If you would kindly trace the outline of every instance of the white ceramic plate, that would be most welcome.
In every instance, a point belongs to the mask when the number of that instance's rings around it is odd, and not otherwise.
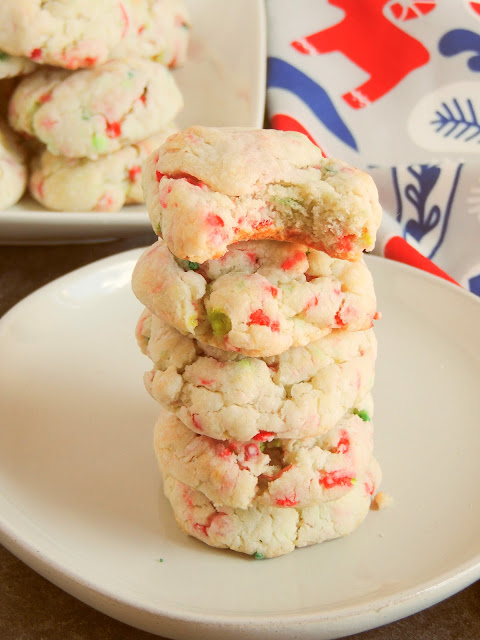
[[[480,303],[475,297],[437,278],[381,258],[367,259],[374,275],[383,319],[377,323],[379,354],[376,387],[376,452],[384,471],[383,489],[395,497],[395,504],[390,510],[371,512],[363,525],[350,537],[299,550],[277,559],[260,561],[232,552],[213,549],[181,533],[162,494],[151,443],[156,406],[143,388],[142,374],[150,362],[137,350],[133,329],[142,307],[130,291],[130,274],[140,251],[134,250],[85,267],[52,283],[22,301],[0,321],[0,532],[5,545],[33,568],[73,595],[115,618],[160,635],[188,640],[291,638],[329,639],[373,627],[415,612],[463,588],[480,577],[480,439],[478,399],[480,380]]]
[[[266,79],[266,41],[264,3],[260,0],[186,0],[191,15],[193,28],[188,61],[184,67],[173,72],[184,97],[185,106],[176,121],[180,127],[198,124],[209,126],[240,126],[263,127]],[[26,195],[21,202],[9,210],[0,212],[0,244],[42,244],[107,240],[148,232],[151,228],[145,207],[141,205],[129,206],[117,213],[87,212],[58,212],[48,211]]]

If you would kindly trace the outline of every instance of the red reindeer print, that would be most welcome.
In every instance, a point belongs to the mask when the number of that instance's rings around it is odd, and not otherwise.
[[[395,2],[388,8],[396,18],[402,21],[405,21],[417,18],[428,13],[434,9],[437,1],[431,2],[419,0],[415,2]]]
[[[390,0],[329,0],[330,4],[345,10],[345,15],[340,22],[328,28],[291,43],[296,50],[304,54],[319,54],[339,51],[370,76],[367,81],[355,89],[341,96],[352,108],[359,109],[379,99],[395,87],[403,78],[416,69],[426,64],[430,58],[429,52],[418,40],[406,33],[392,22],[384,15],[383,10]],[[419,14],[426,13],[427,7],[417,8]],[[430,1],[428,11],[433,8]]]
[[[471,0],[469,3],[468,3],[473,12],[478,16],[480,16],[480,2]]]

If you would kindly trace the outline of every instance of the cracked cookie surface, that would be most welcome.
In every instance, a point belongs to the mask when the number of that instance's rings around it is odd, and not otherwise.
[[[213,128],[194,126],[171,136],[162,147],[147,160],[143,180],[146,202],[153,228],[177,257],[201,263],[222,256],[230,245],[242,240],[269,238],[282,241],[297,241],[338,258],[354,260],[373,248],[381,214],[377,190],[371,176],[338,160],[324,158],[320,150],[305,135],[295,132],[230,128]]]
[[[174,129],[172,125],[147,139],[124,147],[115,152],[99,157],[96,161],[85,158],[65,158],[45,151],[35,158],[32,163],[29,181],[29,189],[34,198],[46,208],[61,211],[118,211],[126,204],[144,202],[141,186],[141,176],[143,161]]]
[[[353,262],[331,258],[326,254],[296,243],[285,243],[269,240],[242,242],[232,246],[222,258],[208,261],[202,264],[175,259],[163,240],[159,240],[144,252],[137,262],[132,277],[132,287],[137,298],[155,314],[182,332],[194,336],[200,341],[222,349],[260,357],[279,354],[294,346],[305,345],[335,330],[358,331],[370,328],[376,315],[376,299],[371,275],[363,260]]]
[[[373,408],[369,394],[374,382],[376,343],[373,331],[351,332],[336,331],[323,338],[304,347],[293,348],[275,357],[263,358],[245,357],[210,347],[180,333],[146,310],[141,314],[136,329],[138,343],[154,364],[154,368],[144,376],[145,385],[151,395],[192,430],[216,439],[249,441],[262,432],[271,432],[275,437],[298,438],[321,435],[334,426],[347,412],[364,410],[371,415]]]
[[[20,81],[9,103],[9,121],[13,128],[35,138],[44,144],[50,153],[67,157],[86,157],[92,159],[115,151],[128,144],[134,144],[154,134],[171,122],[183,105],[182,97],[171,72],[163,66],[148,60],[137,58],[126,61],[112,60],[99,67],[69,73],[62,69],[42,68]]]
[[[291,552],[297,547],[302,547],[345,536],[351,533],[363,522],[369,511],[372,496],[376,491],[381,479],[381,472],[377,461],[373,458],[371,464],[364,476],[356,484],[354,489],[341,498],[304,508],[288,507],[273,507],[255,503],[247,509],[235,509],[225,506],[214,507],[211,501],[202,493],[166,474],[163,477],[164,492],[172,507],[177,523],[185,533],[202,541],[211,546],[230,549],[257,557],[275,557]]]
[[[271,432],[261,432],[250,442],[239,442],[234,440],[220,441],[191,431],[177,417],[165,410],[161,410],[155,427],[154,444],[157,460],[162,471],[193,488],[202,491],[215,506],[227,506],[246,509],[253,503],[286,507],[304,507],[340,498],[354,488],[359,478],[363,477],[371,460],[373,449],[373,423],[353,414],[348,414],[323,436],[298,440],[276,438]]]
[[[183,0],[79,0],[72,1],[60,0],[1,0],[0,5],[0,48],[11,55],[24,57],[40,64],[57,66],[72,70],[100,65],[110,59],[132,55],[151,58],[170,66],[184,64],[189,32],[189,17]]]

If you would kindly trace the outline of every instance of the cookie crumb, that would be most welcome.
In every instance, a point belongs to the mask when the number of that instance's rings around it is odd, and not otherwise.
[[[376,495],[373,500],[371,509],[376,510],[382,510],[391,507],[393,504],[394,500],[392,496],[380,490]]]

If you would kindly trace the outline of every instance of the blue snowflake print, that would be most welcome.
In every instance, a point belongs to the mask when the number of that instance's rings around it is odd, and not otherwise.
[[[434,126],[436,133],[441,133],[445,137],[453,136],[456,140],[462,138],[464,142],[470,142],[476,139],[476,143],[480,142],[480,123],[473,103],[471,99],[467,98],[463,107],[457,99],[453,98],[450,106],[447,102],[442,102],[440,108],[435,111],[435,119],[431,120],[430,124]]]

